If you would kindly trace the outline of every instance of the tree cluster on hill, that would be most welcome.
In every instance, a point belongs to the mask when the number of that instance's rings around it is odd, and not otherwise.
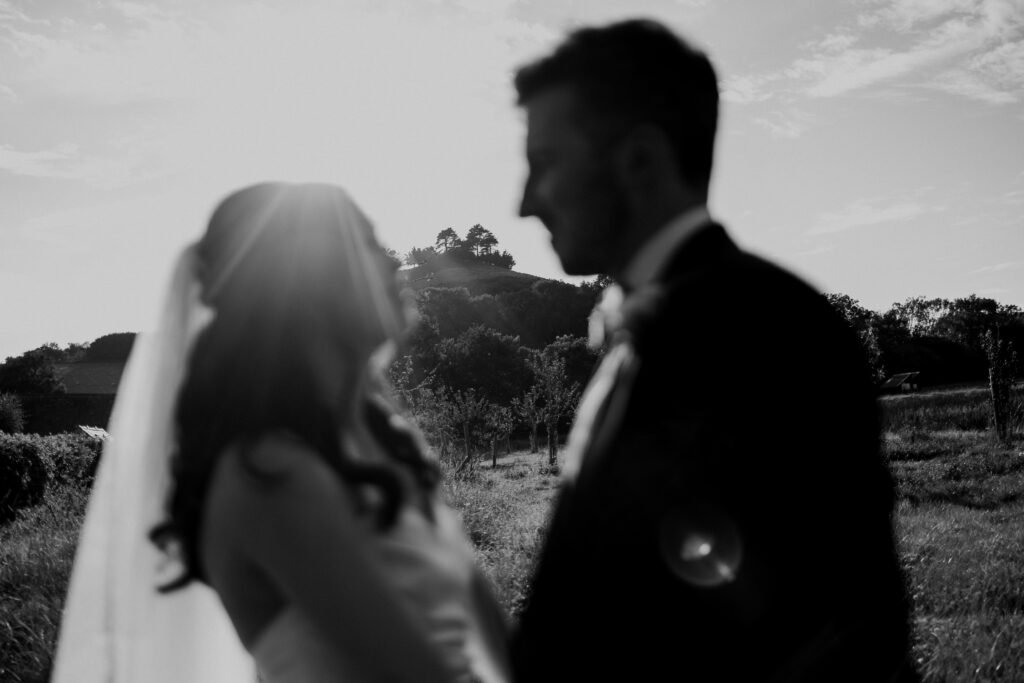
[[[480,224],[476,224],[469,229],[465,238],[461,238],[453,228],[449,227],[439,232],[433,246],[415,247],[405,256],[405,263],[410,266],[432,269],[451,263],[485,263],[511,270],[515,264],[514,258],[506,251],[498,249],[498,242],[495,236]]]
[[[470,287],[425,287],[416,292],[420,323],[407,335],[402,354],[390,370],[395,388],[443,456],[462,458],[490,447],[492,454],[514,431],[529,437],[533,452],[539,450],[541,429],[546,431],[550,458],[600,355],[586,345],[587,318],[609,278],[576,285],[487,268],[466,267],[460,274]],[[1005,394],[1006,383],[1024,374],[1024,316],[1020,308],[973,295],[953,300],[917,297],[895,304],[882,313],[871,311],[846,294],[832,293],[825,297],[860,337],[877,383],[898,372],[919,372],[925,384],[942,384],[992,380],[993,396]],[[135,335],[130,332],[105,335],[88,344],[47,344],[0,363],[0,411],[9,429],[25,420],[19,403],[24,396],[58,395],[64,390],[56,365],[77,362],[114,362],[127,360]],[[441,257],[456,256],[463,264],[492,263],[484,259],[498,254],[496,238],[480,226],[475,226],[463,240],[450,228],[440,232],[434,246],[416,251],[417,258],[406,257],[407,262],[442,264]],[[433,281],[447,281],[442,272]]]
[[[92,399],[67,395],[60,366],[77,363],[126,362],[135,338],[135,333],[115,333],[102,336],[90,343],[71,343],[62,348],[55,343],[48,343],[15,357],[8,357],[0,366],[0,432],[15,433],[23,431],[48,432],[64,420],[59,415],[78,415],[83,412],[96,418],[97,413],[104,418],[109,412],[109,404],[105,409]],[[88,410],[81,409],[85,402],[93,407]]]
[[[901,372],[920,372],[924,381],[930,384],[943,384],[983,380],[987,378],[989,363],[985,348],[986,335],[990,335],[1014,349],[1024,349],[1024,311],[1015,306],[999,304],[995,300],[974,295],[953,299],[915,297],[893,304],[886,312],[878,313],[867,309],[847,295],[833,293],[825,295],[835,309],[843,316],[863,342],[877,380]],[[1024,368],[1018,360],[1014,369],[1018,375],[1024,373]]]

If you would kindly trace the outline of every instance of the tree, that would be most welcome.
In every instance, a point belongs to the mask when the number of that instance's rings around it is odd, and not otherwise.
[[[437,334],[442,338],[449,338],[457,336],[479,321],[471,300],[469,290],[463,287],[457,288],[441,288],[429,287],[419,292],[417,299],[417,303],[419,311],[423,317],[428,318],[436,325]]]
[[[592,280],[586,281],[578,285],[581,289],[591,294],[596,300],[606,288],[614,284],[614,279],[610,276],[606,274],[599,274]]]
[[[995,332],[1012,321],[1014,314],[1020,311],[1013,306],[1004,306],[989,298],[978,297],[972,293],[969,297],[954,299],[943,316],[937,320],[934,331],[938,335],[977,351],[983,351],[986,332]]]
[[[903,326],[911,337],[921,337],[934,335],[936,326],[939,320],[949,312],[951,304],[949,300],[940,298],[926,299],[921,296],[909,298],[902,303],[894,303],[890,309],[891,318]]]
[[[0,367],[0,391],[24,395],[40,395],[64,393],[65,388],[53,361],[51,352],[56,345],[50,344],[25,353],[20,356],[7,359]]]
[[[453,228],[449,227],[438,233],[434,247],[437,253],[446,253],[459,247],[464,243]]]
[[[31,353],[35,354],[52,363],[69,363],[76,362],[82,359],[89,345],[72,343],[62,349],[58,344],[50,342],[32,350]]]
[[[457,337],[441,341],[438,348],[439,361],[436,382],[451,391],[475,390],[477,394],[498,405],[507,405],[530,384],[530,371],[523,357],[518,353],[519,340],[481,325],[474,325]]]
[[[496,467],[497,453],[497,442],[504,440],[506,444],[506,453],[510,450],[508,446],[508,439],[515,425],[513,410],[507,406],[498,406],[492,404],[484,417],[484,429],[485,439],[490,443],[492,462],[492,467]]]
[[[825,297],[833,307],[847,322],[853,330],[859,332],[869,327],[877,316],[874,312],[865,308],[856,300],[846,294],[836,293],[826,293]]]
[[[462,432],[464,447],[464,458],[455,471],[461,471],[468,463],[472,463],[473,450],[472,445],[472,438],[474,431],[480,431],[480,423],[491,409],[491,405],[486,398],[477,395],[473,388],[463,391],[457,391],[449,392],[446,396],[447,404],[453,423],[459,426]]]
[[[404,260],[406,264],[415,267],[432,265],[438,257],[438,253],[434,247],[417,248],[413,247],[406,255]]]
[[[1016,365],[1015,353],[1011,343],[1002,339],[990,329],[984,333],[982,342],[989,365],[989,382],[992,405],[994,430],[998,439],[1005,442],[1009,440],[1012,429],[1014,407],[1012,399],[1012,388],[1014,380],[1014,369]]]
[[[586,338],[572,335],[561,335],[545,347],[541,353],[550,358],[559,358],[565,361],[565,370],[567,379],[570,384],[575,383],[582,387],[587,384],[600,358],[600,353],[590,347]]]
[[[524,421],[529,428],[530,452],[536,454],[539,450],[539,428],[544,419],[544,407],[541,398],[541,389],[539,384],[535,384],[521,396],[513,400],[511,406],[513,413]]]
[[[536,395],[541,411],[542,419],[546,429],[548,444],[548,465],[554,467],[557,462],[558,425],[560,419],[575,408],[580,394],[579,384],[567,382],[564,359],[542,353],[532,353],[527,361],[534,374],[534,380],[538,390]]]
[[[436,449],[439,461],[444,462],[451,462],[454,457],[453,446],[461,426],[458,422],[454,410],[443,393],[435,391],[428,387],[422,387],[416,393],[416,401],[412,410],[412,418],[430,443]]]
[[[488,230],[479,224],[476,224],[468,230],[465,245],[475,256],[480,257],[490,255],[498,242],[495,236]]]
[[[21,402],[17,395],[10,393],[0,393],[0,432],[13,433],[19,433],[23,431],[25,425],[24,414]]]
[[[517,331],[524,345],[534,348],[542,348],[563,334],[577,337],[586,337],[588,330],[588,318],[596,302],[597,292],[589,288],[582,288],[564,282],[540,280],[534,283],[530,288],[509,292],[500,296],[507,329]]]
[[[85,353],[84,360],[90,362],[123,362],[127,360],[130,354],[136,335],[135,333],[122,332],[109,334],[98,338],[91,343]]]
[[[858,301],[844,294],[834,293],[826,293],[825,297],[833,307],[845,320],[858,337],[864,352],[873,379],[876,383],[884,380],[886,372],[882,360],[882,356],[878,333],[876,329],[881,317],[876,313],[860,305]]]
[[[389,259],[393,262],[396,269],[402,266],[403,262],[403,259],[399,253],[395,249],[389,248],[384,248],[384,252]]]
[[[425,382],[429,384],[430,379],[436,372],[439,361],[438,348],[442,338],[439,332],[437,322],[428,315],[421,313],[415,325],[406,334],[402,344],[402,349],[411,359],[411,373],[409,379],[410,385],[418,385]]]
[[[507,251],[495,251],[479,256],[480,260],[489,264],[510,270],[514,267],[516,262],[513,256]]]

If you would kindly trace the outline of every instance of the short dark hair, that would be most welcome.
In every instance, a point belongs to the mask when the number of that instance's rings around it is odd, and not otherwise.
[[[681,175],[696,187],[706,191],[710,178],[718,110],[718,87],[714,69],[706,55],[657,22],[644,19],[634,19],[599,27],[577,29],[550,55],[519,69],[514,79],[519,105],[524,106],[538,93],[551,87],[569,85],[576,89],[589,116],[606,134],[617,135],[642,122],[661,128],[670,140]]]

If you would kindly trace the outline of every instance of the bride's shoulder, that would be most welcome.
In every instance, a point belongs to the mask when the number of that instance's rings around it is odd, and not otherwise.
[[[336,474],[324,458],[307,442],[288,432],[281,431],[269,433],[231,445],[222,454],[211,483],[211,495],[231,501],[235,505],[244,508],[246,500],[263,505],[276,499],[303,498],[308,504],[323,496],[336,501],[339,496],[344,496],[344,491]]]
[[[280,430],[266,433],[233,446],[226,455],[258,477],[262,475],[267,477],[282,476],[311,467],[316,468],[318,464],[326,466],[311,446],[298,436],[287,431]]]

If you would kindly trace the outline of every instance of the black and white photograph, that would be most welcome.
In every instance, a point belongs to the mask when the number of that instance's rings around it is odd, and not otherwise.
[[[0,683],[553,683],[643,681],[806,683],[1024,681],[1024,0],[0,0],[0,552]]]

